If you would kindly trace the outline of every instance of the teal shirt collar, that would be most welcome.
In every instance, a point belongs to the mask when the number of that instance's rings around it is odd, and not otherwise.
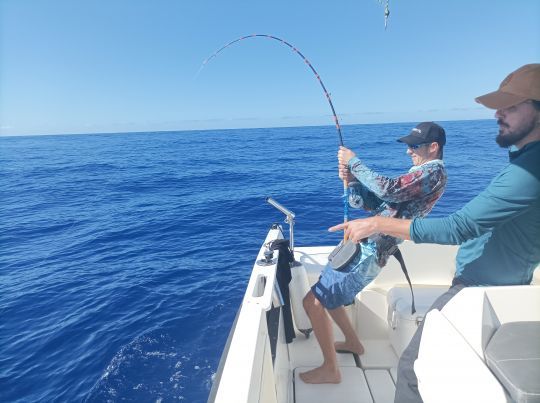
[[[509,160],[512,161],[516,158],[518,157],[525,152],[533,149],[539,146],[540,145],[540,141],[536,141],[527,144],[523,147],[520,149],[509,151]]]

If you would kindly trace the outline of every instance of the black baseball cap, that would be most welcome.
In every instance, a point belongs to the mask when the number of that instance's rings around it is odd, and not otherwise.
[[[441,147],[445,145],[446,139],[445,130],[440,126],[433,122],[422,122],[412,129],[410,134],[399,139],[396,141],[404,143],[408,145],[415,145],[434,142],[437,142]]]

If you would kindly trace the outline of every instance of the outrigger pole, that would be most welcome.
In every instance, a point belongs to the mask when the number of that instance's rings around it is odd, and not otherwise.
[[[203,62],[197,74],[203,69],[208,62],[214,58],[221,52],[228,47],[236,43],[249,38],[261,37],[275,40],[287,46],[304,60],[314,74],[322,88],[329,104],[333,115],[335,124],[339,137],[340,146],[344,146],[340,124],[330,96],[320,76],[309,61],[297,48],[281,38],[266,34],[252,34],[250,35],[244,36],[234,40],[224,45],[205,60]],[[349,195],[347,179],[343,179],[344,193],[344,222],[348,222],[348,197]],[[346,240],[345,234],[344,239]]]

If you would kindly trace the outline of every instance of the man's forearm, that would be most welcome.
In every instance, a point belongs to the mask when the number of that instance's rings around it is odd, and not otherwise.
[[[375,229],[374,233],[381,233],[392,236],[402,239],[410,240],[410,227],[412,220],[408,219],[402,219],[386,217],[376,216],[371,218],[373,218],[375,222]]]
[[[410,236],[409,232],[412,221],[407,219],[400,219],[377,216],[368,218],[352,220],[342,224],[329,228],[329,231],[335,231],[344,230],[346,239],[349,239],[355,242],[359,242],[363,239],[368,237],[376,233],[381,233],[403,239],[409,240]]]

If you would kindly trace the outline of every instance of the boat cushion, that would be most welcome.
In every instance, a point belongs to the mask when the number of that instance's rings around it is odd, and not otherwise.
[[[529,321],[527,322],[513,322],[505,323],[498,328],[489,342],[485,351],[486,362],[488,366],[503,385],[514,400],[519,403],[524,402],[540,402],[540,337],[540,321]]]

